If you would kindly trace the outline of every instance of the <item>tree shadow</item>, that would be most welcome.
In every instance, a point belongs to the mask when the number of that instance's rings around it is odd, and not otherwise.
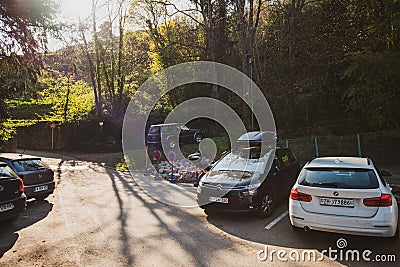
[[[133,263],[133,257],[131,254],[130,240],[127,221],[126,220],[128,216],[127,203],[124,203],[122,195],[126,194],[130,197],[138,199],[149,212],[150,216],[149,221],[155,219],[159,227],[163,229],[163,233],[155,233],[154,236],[148,236],[140,242],[146,243],[150,239],[160,240],[171,239],[177,241],[182,249],[193,258],[192,264],[198,266],[203,266],[207,265],[210,258],[219,251],[225,249],[235,250],[231,242],[222,242],[220,236],[217,236],[204,226],[204,222],[197,216],[193,215],[181,208],[167,205],[159,202],[147,199],[147,194],[138,186],[130,175],[121,175],[120,173],[110,169],[105,169],[111,180],[116,197],[118,201],[119,209],[119,216],[122,247],[122,253],[127,258],[129,263]],[[199,250],[199,243],[207,239],[207,246],[203,246]],[[165,253],[161,256],[166,259],[170,258],[170,255]],[[176,221],[176,227],[168,223],[171,220]],[[118,189],[118,185],[122,185],[125,190]],[[164,252],[157,251],[158,255]],[[139,241],[135,239],[135,242],[139,243]]]

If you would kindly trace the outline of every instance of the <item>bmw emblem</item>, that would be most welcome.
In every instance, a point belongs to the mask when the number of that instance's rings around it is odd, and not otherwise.
[[[339,193],[336,191],[332,193],[334,194],[333,195],[337,197],[338,195],[339,197]]]

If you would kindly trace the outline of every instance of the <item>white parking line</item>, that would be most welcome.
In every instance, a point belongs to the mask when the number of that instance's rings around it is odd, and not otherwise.
[[[288,210],[286,210],[286,211],[270,223],[266,226],[265,225],[265,229],[269,230],[283,219],[284,217],[288,215]]]

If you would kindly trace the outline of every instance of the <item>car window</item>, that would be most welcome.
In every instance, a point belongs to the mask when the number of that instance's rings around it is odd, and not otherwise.
[[[378,174],[378,176],[384,186],[387,186],[387,183],[383,176],[381,174],[381,168],[380,170],[376,164],[374,164],[374,166]]]
[[[316,187],[340,188],[357,189],[374,189],[379,187],[378,181],[376,176],[373,170],[365,169],[355,169],[333,168],[307,168],[301,172],[299,182],[302,185]]]
[[[0,178],[11,178],[16,177],[16,174],[7,166],[2,166],[4,167],[0,167]]]
[[[40,169],[46,168],[46,167],[40,160],[36,159],[30,159],[28,160],[23,160],[13,161],[13,164],[15,168],[18,172],[29,171],[34,171]]]
[[[162,131],[163,133],[167,133],[172,131],[171,126],[163,126]]]
[[[149,131],[150,134],[156,134],[160,132],[160,127],[156,126],[155,128],[154,126],[150,128]]]

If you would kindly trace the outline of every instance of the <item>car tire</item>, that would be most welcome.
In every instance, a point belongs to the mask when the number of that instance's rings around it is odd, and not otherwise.
[[[201,142],[203,138],[201,134],[197,134],[196,133],[195,138],[196,143],[200,143]]]
[[[258,208],[256,213],[258,217],[263,218],[267,218],[271,216],[274,210],[274,201],[273,194],[269,191],[265,191],[262,195]]]

